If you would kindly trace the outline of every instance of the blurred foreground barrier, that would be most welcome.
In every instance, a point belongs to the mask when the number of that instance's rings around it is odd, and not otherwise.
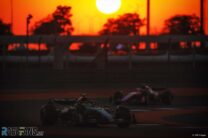
[[[132,44],[142,42],[149,43],[153,42],[160,43],[167,43],[168,55],[168,62],[170,62],[171,58],[170,54],[169,54],[171,50],[171,44],[173,43],[186,42],[201,42],[206,44],[208,41],[208,36],[206,35],[170,35],[148,36],[118,36],[120,35],[114,36],[66,36],[46,35],[39,35],[35,36],[0,36],[0,46],[2,46],[3,52],[3,62],[7,61],[5,59],[4,61],[6,55],[5,53],[5,49],[6,45],[17,43],[23,44],[26,43],[36,43],[38,44],[43,43],[54,47],[54,51],[53,54],[54,58],[53,63],[55,69],[63,69],[64,67],[64,55],[68,49],[68,46],[72,43],[78,43],[76,42],[86,43],[90,42],[103,43],[104,47],[108,47],[106,43],[125,43]],[[98,63],[98,67],[100,68],[100,67],[105,69],[107,65],[107,51],[108,53],[107,48],[104,48],[104,50],[100,52],[103,54],[101,54],[96,57],[95,58]],[[131,71],[132,65],[131,67],[132,58],[132,53],[130,49],[129,54],[129,68]],[[193,52],[193,67],[195,63],[195,52]],[[106,63],[102,64],[99,62],[106,62]],[[103,60],[98,60],[96,58],[99,58]],[[105,67],[102,66],[104,65]]]

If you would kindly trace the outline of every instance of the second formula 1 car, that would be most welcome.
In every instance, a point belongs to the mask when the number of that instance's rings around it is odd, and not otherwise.
[[[134,91],[130,92],[126,95],[124,95],[122,91],[118,91],[109,99],[111,103],[118,105],[121,104],[141,104],[145,105],[150,104],[163,104],[168,105],[172,103],[173,99],[173,95],[170,91],[169,89],[165,88],[151,88],[150,86],[146,85],[145,85],[138,88]]]

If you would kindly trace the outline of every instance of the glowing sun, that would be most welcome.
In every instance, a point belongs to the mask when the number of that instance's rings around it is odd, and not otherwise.
[[[110,14],[115,12],[118,11],[121,5],[121,0],[96,0],[96,5],[99,11],[106,14]]]

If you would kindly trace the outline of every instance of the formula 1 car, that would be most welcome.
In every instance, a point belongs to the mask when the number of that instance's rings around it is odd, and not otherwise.
[[[54,125],[55,123],[60,122],[65,124],[69,126],[86,125],[93,125],[112,124],[116,123],[118,127],[129,127],[129,125],[135,121],[133,114],[131,114],[129,109],[127,107],[123,106],[117,106],[115,109],[100,107],[95,104],[91,102],[81,102],[75,99],[50,99],[47,104],[43,105],[40,111],[40,118],[43,125]]]
[[[173,96],[169,89],[163,88],[152,88],[149,86],[147,84],[136,89],[135,91],[131,92],[124,96],[123,92],[121,91],[116,92],[112,97],[109,98],[110,102],[117,105],[122,104],[134,104],[132,105],[138,104],[142,104],[146,105],[149,104],[153,104],[160,103],[168,105],[172,103],[173,99]]]

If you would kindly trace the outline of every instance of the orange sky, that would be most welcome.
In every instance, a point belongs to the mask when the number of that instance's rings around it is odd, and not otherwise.
[[[74,35],[81,34],[96,34],[100,29],[107,19],[107,18],[114,17],[121,14],[128,12],[138,12],[142,18],[146,18],[146,0],[122,0],[122,4],[120,9],[115,13],[110,15],[106,15],[98,11],[96,7],[96,0],[13,0],[14,13],[13,17],[14,21],[13,30],[16,35],[21,35],[25,34],[26,30],[26,18],[29,13],[33,15],[30,26],[33,26],[35,22],[45,17],[51,13],[55,10],[57,5],[68,5],[72,7],[72,12],[73,16],[72,19],[75,30],[73,33]],[[195,14],[199,16],[199,0],[151,0],[151,33],[154,34],[160,33],[164,23],[164,20],[176,14]],[[4,22],[11,23],[10,0],[0,0],[0,19],[3,19]],[[207,14],[205,19],[206,27],[206,32],[208,35],[208,16]],[[141,31],[143,35],[145,32],[145,27],[143,27]],[[206,7],[208,7],[208,0],[204,0],[206,1]],[[208,8],[204,8],[206,9],[206,13],[208,13]]]

